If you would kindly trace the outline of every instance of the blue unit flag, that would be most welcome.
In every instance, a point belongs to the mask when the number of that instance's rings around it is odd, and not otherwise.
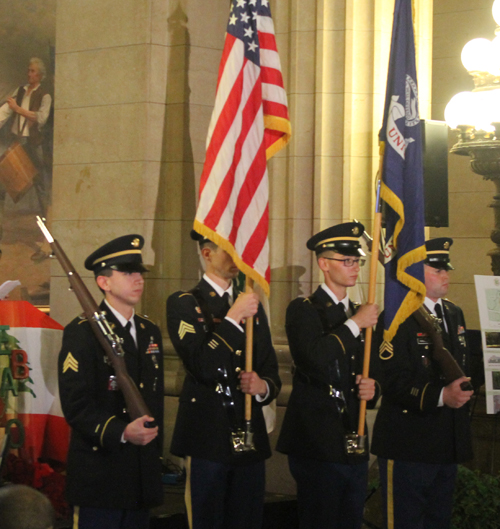
[[[411,0],[396,0],[383,125],[380,133],[383,155],[383,163],[381,196],[386,204],[385,213],[386,241],[385,256],[385,332],[381,354],[392,354],[391,342],[400,324],[422,305],[426,292],[424,278],[423,261],[426,257],[425,246],[422,145],[419,112]]]

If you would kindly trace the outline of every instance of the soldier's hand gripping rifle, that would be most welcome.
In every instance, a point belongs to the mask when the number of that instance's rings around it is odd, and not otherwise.
[[[53,254],[58,260],[69,280],[71,287],[78,299],[95,335],[104,351],[115,372],[117,383],[124,396],[128,413],[132,421],[145,415],[153,417],[137,387],[127,371],[122,346],[123,340],[113,332],[104,312],[100,311],[95,301],[58,242],[54,239],[41,218],[37,215],[37,223],[51,247]],[[156,425],[148,422],[146,427],[153,427]]]
[[[447,385],[460,378],[465,377],[465,374],[453,356],[445,347],[442,336],[442,330],[437,317],[427,311],[423,305],[413,313],[413,315],[423,330],[425,331],[431,339],[433,347],[432,346],[431,357],[438,365],[444,377],[445,383]],[[365,231],[363,237],[367,244],[370,251],[373,256],[372,239]],[[463,381],[460,386],[463,391],[472,391],[473,388],[470,382]],[[379,250],[379,261],[384,265],[384,254]]]
[[[422,305],[413,315],[421,327],[431,338],[433,346],[431,355],[433,360],[437,363],[444,377],[445,383],[447,385],[462,377],[465,377],[465,374],[455,359],[448,350],[444,346],[442,335],[442,330],[437,317],[430,313]],[[460,384],[460,388],[464,391],[472,391],[474,389],[469,381],[465,381]]]

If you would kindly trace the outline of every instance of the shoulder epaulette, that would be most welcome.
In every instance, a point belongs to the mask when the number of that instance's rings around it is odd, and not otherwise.
[[[191,292],[184,292],[179,295],[179,298],[186,296],[191,296],[195,297],[194,296]]]
[[[146,315],[144,315],[136,313],[136,315],[140,318],[148,321],[154,324],[155,325],[157,324]]]
[[[442,300],[450,303],[456,306],[456,304],[454,302],[447,298],[442,298]]]
[[[312,303],[309,297],[306,298],[305,299],[304,297],[303,302],[308,302],[309,304],[313,304]]]

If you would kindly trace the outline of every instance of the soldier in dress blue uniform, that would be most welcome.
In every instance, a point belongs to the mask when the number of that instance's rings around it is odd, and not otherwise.
[[[230,255],[212,242],[194,231],[190,236],[199,243],[206,270],[202,280],[191,291],[174,293],[167,299],[167,321],[170,338],[186,369],[186,376],[179,400],[179,407],[170,452],[186,459],[187,480],[186,503],[190,527],[194,529],[217,529],[222,528],[261,529],[265,486],[265,461],[271,454],[262,408],[276,398],[281,387],[277,361],[266,316],[256,294],[236,292],[233,282],[239,271]],[[247,452],[234,452],[231,434],[244,426],[244,408],[245,394],[252,394],[252,422],[255,450]],[[243,320],[254,316],[253,372],[245,372],[245,333]]]
[[[462,390],[460,385],[470,379],[463,377],[446,386],[441,372],[431,357],[432,344],[429,336],[422,330],[414,316],[410,316],[399,328],[392,342],[392,349],[383,346],[383,316],[381,314],[375,337],[372,356],[373,370],[382,386],[383,398],[374,427],[372,452],[378,456],[386,527],[393,529],[447,529],[450,525],[453,493],[457,464],[472,459],[471,437],[468,402],[474,392]],[[449,238],[437,238],[426,242],[427,257],[424,265],[426,291],[425,308],[440,319],[443,327],[443,342],[465,373],[469,372],[470,356],[463,313],[459,307],[444,298],[448,292],[450,263],[449,252],[453,241]]]
[[[85,260],[85,267],[95,273],[97,284],[104,294],[104,300],[100,306],[115,333],[124,340],[125,361],[128,373],[136,384],[153,417],[144,416],[132,421],[127,412],[123,395],[116,383],[115,373],[85,317],[77,317],[65,328],[58,368],[60,395],[64,415],[72,429],[67,466],[67,500],[74,508],[74,529],[147,529],[149,525],[149,508],[163,503],[161,475],[163,404],[163,381],[162,340],[159,328],[145,316],[135,313],[134,307],[141,299],[144,283],[143,274],[146,270],[142,262],[141,249],[145,240],[139,235],[133,234],[117,238],[98,249]],[[157,426],[148,429],[148,423],[154,420]]]
[[[368,450],[363,454],[348,454],[346,447],[346,436],[357,430],[360,399],[376,401],[376,382],[370,378],[362,378],[363,351],[361,329],[376,325],[378,308],[367,304],[356,307],[349,299],[346,289],[355,285],[364,256],[359,240],[364,231],[363,225],[354,221],[330,227],[313,236],[306,246],[316,253],[318,265],[324,275],[324,283],[308,298],[297,298],[289,304],[286,316],[286,330],[295,367],[292,390],[277,447],[279,451],[288,454],[290,470],[297,483],[298,510],[301,529],[361,529],[365,495],[367,490]]]

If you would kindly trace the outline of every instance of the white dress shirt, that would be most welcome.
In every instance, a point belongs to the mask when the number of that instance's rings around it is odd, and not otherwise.
[[[106,305],[111,311],[117,319],[122,326],[125,327],[129,321],[131,323],[130,332],[131,335],[134,340],[136,347],[137,345],[137,332],[134,318],[135,312],[134,308],[131,318],[128,320],[120,313],[116,310],[109,304],[107,300],[105,300]]]

